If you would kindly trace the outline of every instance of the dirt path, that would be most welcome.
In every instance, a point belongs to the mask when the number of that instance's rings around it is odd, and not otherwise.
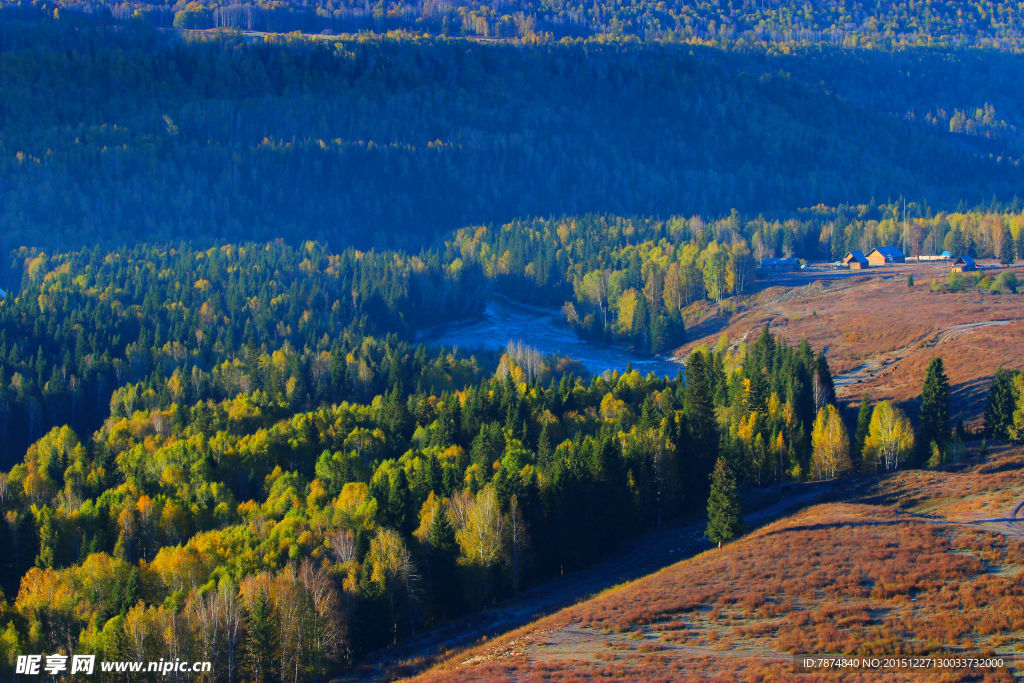
[[[864,382],[866,380],[892,373],[897,369],[900,362],[916,352],[928,350],[940,344],[960,337],[980,329],[993,326],[1001,326],[1020,321],[1019,319],[976,322],[949,326],[895,350],[878,354],[866,360],[862,365],[852,371],[834,376],[834,383],[837,388]]]
[[[388,680],[396,669],[407,675],[415,673],[414,668],[400,663],[418,659],[425,660],[448,651],[471,645],[485,637],[489,639],[525,625],[615,585],[642,577],[712,547],[704,537],[705,520],[690,520],[646,534],[628,544],[616,555],[591,568],[549,580],[509,601],[424,632],[400,645],[373,653],[361,663],[332,679],[332,683],[350,683]],[[743,516],[748,528],[756,528],[796,509],[807,506],[834,492],[836,483],[802,484],[793,487],[794,492],[782,500]]]
[[[631,634],[613,633],[573,625],[529,634],[517,642],[509,643],[510,647],[495,656],[506,657],[525,654],[531,663],[588,659],[595,661],[607,661],[609,654],[628,654],[647,653],[672,654],[702,657],[751,658],[791,662],[792,655],[764,648],[750,647],[690,645],[666,641],[649,631]],[[462,666],[488,657],[478,656],[462,662]]]
[[[1020,516],[1024,508],[1024,498],[1014,508],[1008,517],[988,518],[947,522],[961,525],[970,526],[986,531],[995,531],[1005,536],[1019,537],[1024,536],[1024,519]]]

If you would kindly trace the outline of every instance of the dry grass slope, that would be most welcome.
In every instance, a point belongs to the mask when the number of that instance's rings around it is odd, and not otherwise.
[[[721,315],[708,304],[697,305],[687,312],[691,342],[676,352],[685,356],[697,343],[713,346],[724,331],[733,344],[753,340],[765,324],[794,343],[806,338],[816,349],[826,349],[842,401],[858,401],[865,392],[876,400],[912,401],[919,395],[927,364],[936,354],[945,357],[953,391],[954,417],[978,424],[983,407],[983,398],[998,365],[1024,369],[1024,356],[1019,352],[1024,338],[1024,296],[976,291],[934,294],[928,288],[933,276],[943,280],[948,269],[943,265],[913,263],[866,271],[864,275],[835,276],[819,281],[813,273],[787,277],[787,286],[772,286],[742,301],[736,313]],[[917,284],[913,289],[907,287],[906,275],[913,273]]]
[[[1024,586],[1017,575],[1024,563],[1024,532],[1010,516],[1024,494],[1024,450],[1002,447],[985,460],[956,471],[910,472],[859,481],[842,501],[819,505],[767,526],[720,551],[710,551],[566,609],[532,625],[458,655],[416,680],[425,682],[458,681],[561,682],[607,680],[688,681],[787,681],[813,678],[792,672],[790,653],[909,654],[958,653],[1016,655],[1024,630]],[[849,673],[814,674],[813,680],[858,681],[920,681],[1013,680],[1007,671],[973,676],[963,673]]]

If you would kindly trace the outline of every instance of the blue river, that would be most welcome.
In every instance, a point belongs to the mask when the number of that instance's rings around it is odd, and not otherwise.
[[[683,365],[663,357],[653,357],[622,348],[594,343],[578,338],[563,318],[559,310],[520,305],[505,299],[489,298],[483,317],[424,330],[418,339],[427,345],[457,347],[463,353],[470,354],[477,350],[502,351],[509,341],[522,342],[537,349],[544,354],[556,354],[576,359],[593,374],[601,374],[607,370],[617,370],[621,373],[629,363],[644,376],[651,372],[670,377],[683,370]]]

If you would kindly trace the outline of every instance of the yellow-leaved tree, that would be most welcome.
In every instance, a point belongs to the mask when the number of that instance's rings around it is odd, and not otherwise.
[[[832,479],[848,471],[851,467],[848,432],[838,410],[832,404],[828,404],[819,411],[813,427],[811,467],[812,475],[819,480]]]
[[[872,414],[869,429],[869,433],[864,446],[864,460],[866,468],[873,469],[883,467],[887,472],[899,469],[913,450],[915,442],[913,428],[905,413],[889,401],[883,401],[876,406]]]

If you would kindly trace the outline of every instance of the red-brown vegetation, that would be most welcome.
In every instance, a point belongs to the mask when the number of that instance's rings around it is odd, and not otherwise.
[[[852,486],[846,501],[818,505],[758,530],[720,551],[712,550],[640,580],[609,591],[469,653],[464,653],[423,676],[422,681],[555,681],[634,680],[783,681],[804,679],[793,671],[790,654],[923,655],[992,653],[1009,658],[1024,631],[1024,587],[1016,573],[1024,563],[1024,549],[1013,522],[1004,521],[1021,496],[990,507],[988,499],[1004,501],[1003,490],[1022,483],[1024,452],[996,448],[991,459],[960,472],[908,472]],[[858,681],[922,681],[1011,680],[1007,672],[981,673],[834,672],[814,675],[813,680]],[[966,514],[953,501],[956,491],[986,503],[971,510],[997,508],[1000,517],[989,520]]]
[[[795,287],[771,287],[743,300],[735,314],[723,320],[717,311],[695,306],[688,321],[690,342],[676,352],[685,355],[698,343],[712,347],[724,332],[733,344],[753,340],[765,324],[794,344],[807,339],[815,349],[826,349],[833,374],[840,378],[838,393],[843,401],[857,401],[866,393],[874,400],[909,401],[919,396],[928,361],[937,354],[956,361],[947,363],[955,416],[976,424],[982,412],[984,396],[998,365],[1024,370],[1019,344],[1024,330],[1024,296],[979,291],[933,294],[926,283],[935,277],[943,280],[949,267],[943,264],[910,263],[818,283],[812,274],[799,277],[809,284]],[[1014,321],[1004,325],[972,327],[968,325],[995,321]],[[919,285],[908,289],[905,275],[913,273]]]

